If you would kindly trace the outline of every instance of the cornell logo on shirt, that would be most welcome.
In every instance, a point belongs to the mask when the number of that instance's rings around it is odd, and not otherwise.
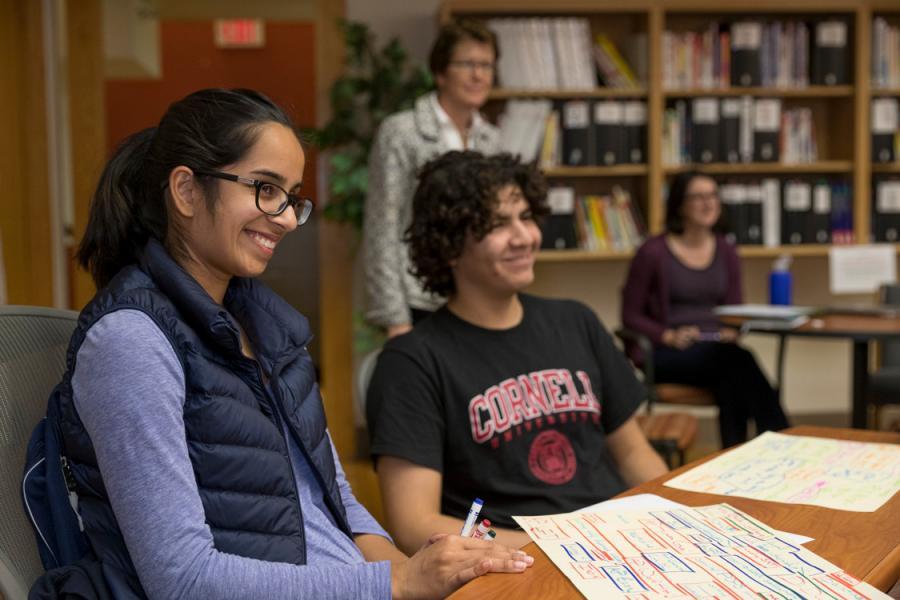
[[[599,420],[601,405],[593,391],[588,373],[577,370],[574,375],[567,369],[546,369],[509,378],[488,388],[482,393],[471,398],[468,405],[468,411],[473,441],[480,444],[490,441],[497,448],[501,434],[505,441],[511,441],[514,429],[520,433],[523,426],[529,432],[533,427],[542,428],[545,420],[552,425],[559,421],[591,418],[597,424]]]

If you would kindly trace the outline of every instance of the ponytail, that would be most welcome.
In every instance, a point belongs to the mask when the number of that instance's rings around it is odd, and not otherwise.
[[[98,288],[105,286],[121,268],[136,262],[140,251],[150,237],[165,240],[166,210],[161,187],[144,181],[145,161],[153,141],[155,128],[148,128],[129,137],[119,146],[102,173],[92,200],[87,226],[76,255],[78,263],[91,274]]]

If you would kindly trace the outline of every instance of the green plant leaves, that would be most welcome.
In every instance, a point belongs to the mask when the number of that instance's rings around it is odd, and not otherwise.
[[[334,82],[330,91],[331,119],[322,128],[305,130],[304,137],[319,149],[329,151],[329,198],[324,210],[325,217],[336,221],[352,223],[358,230],[362,228],[364,205],[368,182],[368,156],[376,130],[385,117],[413,106],[414,99],[433,88],[431,76],[422,65],[410,65],[407,51],[395,37],[378,50],[375,46],[375,40],[367,25],[343,20],[338,24],[345,38],[346,54],[346,73]]]

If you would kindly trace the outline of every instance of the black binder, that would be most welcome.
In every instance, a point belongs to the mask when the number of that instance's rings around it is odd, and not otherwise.
[[[591,107],[590,102],[583,100],[570,100],[562,104],[562,136],[563,164],[570,166],[585,166],[594,164],[593,151],[593,140],[591,118]]]
[[[718,154],[719,142],[719,101],[715,98],[696,98],[692,100],[691,115],[693,132],[692,147],[692,160],[697,163],[707,163],[716,162],[720,159]]]
[[[900,242],[900,179],[880,179],[874,184],[874,203],[873,225],[876,241],[894,243]]]
[[[647,110],[645,102],[636,100],[624,102],[625,152],[625,156],[622,162],[640,164],[646,162],[646,134]]]
[[[812,194],[811,185],[807,182],[794,180],[785,182],[782,196],[783,200],[782,233],[782,244],[786,245],[805,244],[811,242],[811,226]]]
[[[753,130],[754,162],[778,162],[780,153],[779,143],[781,122],[781,99],[773,99],[756,99],[753,106]]]
[[[758,22],[745,21],[733,23],[731,27],[730,37],[731,49],[731,86],[762,86],[761,73],[761,56],[762,24]]]
[[[872,99],[871,110],[872,154],[871,161],[878,163],[889,163],[895,160],[894,138],[898,131],[898,112],[900,112],[900,101],[896,98],[885,97]]]
[[[624,106],[622,102],[613,100],[604,100],[595,102],[593,109],[593,119],[595,139],[595,150],[596,165],[611,166],[625,161],[626,134],[624,120]]]
[[[744,186],[742,184],[726,183],[719,186],[719,195],[726,226],[729,233],[725,236],[733,243],[742,243],[745,237],[746,225],[742,208],[745,196]]]
[[[577,237],[575,227],[575,196],[574,189],[570,187],[555,187],[548,190],[547,200],[550,211],[541,224],[542,236],[541,248],[548,249],[572,249],[578,247]]]
[[[845,85],[849,83],[848,66],[847,23],[839,20],[821,21],[815,25],[812,65],[812,84],[817,85]]]
[[[745,220],[744,244],[757,245],[761,245],[763,241],[763,190],[757,182],[756,184],[745,185],[745,196],[743,205]]]
[[[829,183],[823,180],[816,183],[813,188],[812,193],[812,205],[813,243],[828,244],[831,240],[831,214],[832,210],[831,191],[831,187]]]
[[[720,113],[720,142],[719,160],[728,163],[741,163],[740,149],[741,107],[741,100],[737,98],[727,98],[721,100]]]

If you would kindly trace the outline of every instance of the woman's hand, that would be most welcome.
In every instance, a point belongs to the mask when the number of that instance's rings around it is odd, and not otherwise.
[[[663,332],[662,338],[662,342],[666,345],[674,347],[678,349],[683,350],[691,346],[696,341],[700,334],[699,328],[695,326],[684,326],[674,329],[668,329]]]
[[[467,582],[488,572],[520,573],[533,563],[533,558],[522,551],[493,542],[447,534],[434,534],[420,550],[406,561],[392,565],[392,595],[396,600],[443,598]]]
[[[739,330],[730,327],[720,329],[719,333],[721,342],[726,342],[733,343],[737,341],[740,336]]]

